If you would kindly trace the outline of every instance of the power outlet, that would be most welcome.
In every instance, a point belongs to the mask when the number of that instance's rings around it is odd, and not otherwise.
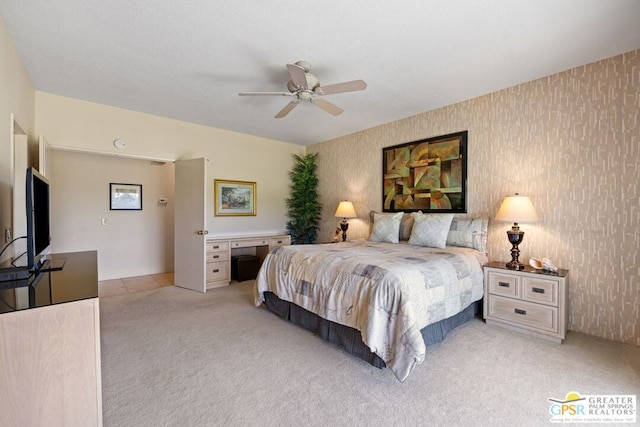
[[[7,243],[11,242],[12,238],[12,230],[10,229],[5,229],[5,243]]]

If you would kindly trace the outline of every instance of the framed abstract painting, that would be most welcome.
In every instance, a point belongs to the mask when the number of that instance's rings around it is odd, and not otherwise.
[[[383,212],[403,212],[420,211],[427,213],[466,213],[466,187],[467,167],[466,160],[468,131],[455,133],[383,148]]]

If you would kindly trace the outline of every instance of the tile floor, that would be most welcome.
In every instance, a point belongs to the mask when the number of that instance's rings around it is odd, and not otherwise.
[[[105,297],[129,293],[148,290],[168,286],[173,286],[174,282],[174,275],[172,271],[167,273],[141,276],[99,281],[98,285],[99,297]]]

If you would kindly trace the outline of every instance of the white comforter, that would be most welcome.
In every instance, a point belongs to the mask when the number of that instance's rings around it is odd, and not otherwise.
[[[271,291],[281,299],[291,302],[328,320],[359,330],[366,345],[381,358],[400,381],[404,381],[414,366],[423,362],[426,349],[420,330],[426,326],[457,314],[483,296],[483,280],[482,265],[487,262],[486,255],[473,249],[450,247],[444,250],[402,244],[374,243],[367,240],[334,244],[285,246],[268,253],[256,280],[255,301],[257,307],[264,301],[263,292]]]

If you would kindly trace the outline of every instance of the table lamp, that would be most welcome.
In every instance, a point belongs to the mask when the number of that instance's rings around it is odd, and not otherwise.
[[[514,223],[511,230],[507,231],[508,239],[512,246],[511,252],[512,260],[506,264],[507,268],[519,270],[523,270],[524,266],[519,260],[519,256],[520,252],[518,246],[522,241],[525,233],[519,229],[519,223],[529,223],[538,221],[538,216],[530,200],[527,196],[522,196],[517,193],[513,196],[507,196],[503,201],[495,217],[497,221],[506,221]]]
[[[346,241],[347,237],[348,223],[346,218],[353,218],[357,217],[354,207],[352,202],[346,201],[341,201],[339,204],[335,213],[335,217],[342,217],[343,219],[340,225],[342,232],[342,242]]]

